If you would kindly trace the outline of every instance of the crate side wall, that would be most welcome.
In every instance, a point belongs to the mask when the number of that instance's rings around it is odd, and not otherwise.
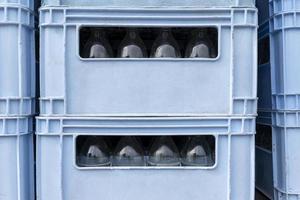
[[[41,76],[41,114],[46,116],[57,115],[114,116],[127,115],[136,116],[199,115],[203,114],[214,115],[252,115],[256,114],[256,84],[257,80],[256,49],[257,18],[255,9],[242,9],[206,10],[202,12],[170,10],[160,10],[156,11],[149,9],[141,13],[134,11],[118,10],[119,14],[115,14],[113,10],[104,10],[70,9],[58,9],[53,10],[44,8],[40,11],[41,27],[41,58],[40,62]],[[199,27],[208,26],[217,27],[219,34],[219,57],[214,60],[170,59],[141,59],[131,60],[117,59],[89,60],[83,59],[78,56],[79,49],[78,44],[80,27],[85,25],[94,26],[104,26],[108,24],[115,26],[142,26]],[[239,48],[241,42],[245,42],[252,48]],[[154,14],[158,17],[148,17]],[[221,18],[211,18],[216,15]],[[51,51],[54,47],[58,51]],[[81,18],[75,17],[80,14]],[[188,18],[183,20],[182,16]]]
[[[192,199],[199,199],[205,196],[207,200],[219,199],[236,200],[241,199],[254,199],[254,135],[234,136],[218,136],[218,164],[214,169],[208,170],[170,169],[132,169],[80,170],[74,167],[74,135],[63,135],[59,136],[39,135],[37,137],[38,148],[37,153],[38,197],[45,199],[79,199],[83,196],[90,198],[101,195],[103,199],[119,199],[125,196],[131,199],[137,199],[141,196],[145,199],[163,199],[170,198],[178,200],[188,197]],[[218,192],[214,191],[217,187]],[[168,191],[177,191],[171,193]],[[164,177],[163,181],[160,177]],[[123,188],[126,184],[126,189]]]
[[[34,191],[34,172],[33,149],[33,145],[32,134],[23,134],[25,135],[9,136],[0,136],[0,163],[1,161],[0,170],[0,186],[1,184],[0,193],[1,199],[5,200],[18,199],[23,200],[34,199],[35,196]]]

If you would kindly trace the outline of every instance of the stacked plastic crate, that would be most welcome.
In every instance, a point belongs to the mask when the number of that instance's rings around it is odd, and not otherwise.
[[[35,81],[34,32],[33,1],[1,0],[0,3],[0,99],[0,183],[0,200],[9,200],[16,199],[25,200],[34,198],[33,159],[33,140],[32,117],[34,113]]]
[[[296,44],[300,40],[299,33],[299,15],[300,1],[290,1],[276,0],[274,1],[258,1],[258,7],[263,19],[259,30],[259,56],[258,93],[259,101],[258,105],[259,111],[259,115],[257,121],[257,144],[266,148],[256,147],[256,153],[257,162],[256,169],[257,175],[256,186],[263,192],[271,198],[274,194],[274,199],[280,199],[288,200],[299,199],[300,195],[299,173],[298,172],[300,165],[300,156],[296,148],[300,140],[299,133],[299,120],[298,116],[299,108],[299,97],[300,87],[298,63],[296,62],[300,49]],[[273,152],[273,165],[271,165],[271,155]],[[272,184],[271,172],[272,170],[274,179]],[[266,14],[269,9],[270,15]]]
[[[56,1],[49,0],[44,2],[40,11],[40,76],[41,82],[40,115],[37,119],[37,199],[62,200],[91,199],[98,198],[110,200],[129,199],[162,200],[167,199],[180,200],[184,199],[227,200],[254,199],[254,137],[255,133],[257,64],[257,13],[253,0],[235,1],[230,0],[214,1],[195,0],[191,1],[144,1],[95,1],[91,0],[75,1],[68,0]],[[157,154],[158,156],[177,148],[181,149],[184,143],[196,137],[208,139],[207,145],[211,152],[211,160],[193,165],[183,162],[182,154],[178,155],[178,164],[170,165],[166,163],[154,164],[151,159],[151,148],[142,150],[133,146],[127,145],[128,155],[123,154],[125,160],[132,152],[144,154],[142,159],[140,155],[128,161],[128,165],[116,162],[116,151],[111,150],[111,157],[103,153],[105,149],[118,149],[119,138],[134,136],[138,142],[144,144],[151,138],[155,140],[167,136],[176,142],[165,143]],[[201,57],[178,56],[186,51],[186,45],[191,38],[190,32],[207,33],[216,51],[208,56]],[[138,58],[128,58],[121,53],[115,56],[127,30],[134,29],[140,33],[139,43],[144,42],[145,53]],[[179,49],[175,57],[162,57],[166,54],[146,56],[159,38],[161,29],[167,30],[162,36],[173,34],[174,39],[166,41],[161,49]],[[87,55],[85,50],[92,32],[98,32],[93,36],[99,39]],[[86,141],[92,141],[92,147],[86,155],[81,153]],[[111,43],[111,47],[102,54],[96,52],[104,49],[105,43]],[[204,144],[199,151],[204,155],[209,153]],[[138,160],[143,161],[137,165],[129,164]],[[101,164],[105,155],[108,164]],[[166,159],[175,158],[167,154]],[[136,33],[128,35],[136,38]]]
[[[256,188],[264,194],[271,199],[273,198],[273,174],[272,151],[272,104],[271,77],[270,54],[270,47],[269,24],[269,0],[260,0],[256,1],[259,15],[258,20],[259,24],[258,35],[258,112],[257,123],[256,146]]]
[[[300,41],[300,35],[299,16],[300,2],[296,0],[274,0],[269,3],[270,11],[270,38],[271,60],[272,94],[272,108],[276,111],[272,113],[273,134],[273,155],[275,199],[286,199],[291,200],[300,198],[300,176],[299,172],[300,164],[300,155],[297,149],[300,141],[300,127],[299,120],[300,100],[299,96],[300,92],[299,65],[297,61],[300,51],[300,46],[296,44]]]

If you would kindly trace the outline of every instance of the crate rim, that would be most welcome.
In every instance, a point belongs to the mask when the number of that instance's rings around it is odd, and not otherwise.
[[[138,7],[134,8],[126,7],[112,7],[94,6],[88,7],[90,6],[83,7],[85,6],[79,7],[81,6],[41,6],[38,10],[39,12],[45,10],[50,10],[48,9],[55,10],[94,10],[101,11],[99,10],[108,11],[113,11],[117,10],[128,11],[141,11],[145,12],[150,11],[158,11],[156,12],[164,11],[179,11],[183,12],[196,11],[205,11],[207,12],[215,10],[220,11],[226,11],[231,10],[229,11],[243,10],[256,11],[257,13],[257,9],[254,5],[254,7],[212,7],[179,7],[181,6],[175,7],[166,6],[150,7]]]
[[[71,120],[75,119],[75,120],[79,119],[88,120],[142,120],[140,121],[147,120],[151,121],[154,120],[171,120],[169,119],[178,120],[187,120],[200,119],[198,120],[205,119],[255,119],[257,115],[253,116],[252,115],[248,116],[246,115],[238,116],[234,115],[226,116],[206,116],[208,117],[202,116],[204,117],[198,116],[172,116],[174,115],[166,116],[150,117],[146,116],[138,117],[139,116],[134,117],[128,116],[101,116],[94,116],[88,117],[80,115],[81,116],[71,116],[73,117],[67,116],[37,116],[36,119],[43,119],[41,120],[50,119],[58,119],[62,120],[67,119]]]

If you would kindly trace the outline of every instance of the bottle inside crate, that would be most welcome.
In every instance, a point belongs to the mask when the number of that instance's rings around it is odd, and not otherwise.
[[[121,58],[146,58],[150,59],[157,58],[170,58],[174,59],[179,58],[191,59],[196,58],[216,58],[218,54],[218,34],[216,28],[204,27],[133,27],[107,27],[103,28],[99,27],[85,27],[80,30],[80,55],[84,58],[112,58],[116,59]]]
[[[104,167],[111,166],[148,167],[186,167],[190,166],[195,167],[206,167],[213,166],[215,162],[215,138],[211,136],[166,136],[160,135],[162,136],[79,136],[76,143],[77,161],[77,165],[80,167]]]
[[[85,58],[108,58],[113,57],[113,52],[108,40],[107,40],[105,32],[105,30],[101,28],[93,28],[90,32],[90,36],[87,42],[85,43],[84,48],[83,54]]]
[[[166,136],[163,136],[156,138],[151,147],[149,154],[148,164],[154,166],[179,166],[180,164],[180,159],[179,152],[175,143],[172,138],[173,137]]]
[[[182,164],[186,166],[209,166],[213,164],[213,161],[211,149],[209,146],[208,142],[206,140],[199,136],[193,136],[195,137],[190,137],[187,142],[183,148],[181,152]]]
[[[148,57],[146,47],[142,39],[140,38],[139,33],[137,29],[131,28],[132,29],[128,29],[125,37],[121,43],[119,48],[118,51],[118,57],[123,58],[144,58]]]
[[[165,28],[163,29],[162,29],[159,35],[155,41],[154,41],[151,52],[151,57],[154,58],[180,58],[181,56],[181,54],[179,46],[177,42],[173,36],[171,29]]]
[[[116,166],[143,166],[145,165],[144,152],[143,148],[140,142],[136,137],[132,136],[126,136],[121,138],[115,149],[113,157],[113,165]]]
[[[111,164],[110,151],[103,137],[91,136],[87,137],[85,141],[83,142],[82,147],[80,150],[77,161],[78,165],[84,167],[91,167],[108,166]]]
[[[188,44],[186,50],[185,57],[188,58],[214,58],[218,55],[216,55],[216,51],[212,41],[211,40],[208,36],[208,33],[206,29],[198,29],[193,32],[192,38]]]

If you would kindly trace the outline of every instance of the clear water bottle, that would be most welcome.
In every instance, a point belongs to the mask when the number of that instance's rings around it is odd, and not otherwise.
[[[107,166],[111,164],[110,150],[109,149],[105,141],[102,137],[91,136],[87,138],[87,139],[84,143],[81,149],[77,158],[77,164],[82,167],[96,167]]]
[[[196,31],[193,34],[192,38],[188,44],[187,47],[185,55],[186,58],[214,58],[218,55],[216,55],[216,50],[213,44],[213,43],[207,35],[208,34],[206,30],[207,29],[200,29]]]
[[[126,136],[121,138],[115,149],[113,159],[113,165],[116,166],[144,166],[145,164],[144,152],[142,146],[138,140],[133,136]]]
[[[84,49],[83,56],[86,58],[108,58],[113,57],[113,52],[111,47],[107,39],[106,40],[105,32],[100,28],[96,28],[92,29],[90,38],[89,38],[84,47]]]
[[[127,33],[125,37],[121,43],[118,52],[118,57],[123,58],[143,58],[147,57],[147,52],[146,47],[144,43],[140,37],[138,31],[135,29],[128,29]]]
[[[180,49],[178,44],[174,38],[172,33],[170,29],[162,29],[161,33],[160,34],[155,41],[152,47],[151,53],[151,57],[154,58],[180,58],[181,56]]]
[[[183,165],[188,166],[209,166],[213,165],[213,161],[211,149],[204,136],[191,136],[185,145],[181,152],[182,162]]]
[[[152,166],[179,166],[180,164],[180,159],[179,152],[176,145],[171,137],[167,136],[161,136],[157,138],[156,139],[151,146],[148,160],[148,164]]]

